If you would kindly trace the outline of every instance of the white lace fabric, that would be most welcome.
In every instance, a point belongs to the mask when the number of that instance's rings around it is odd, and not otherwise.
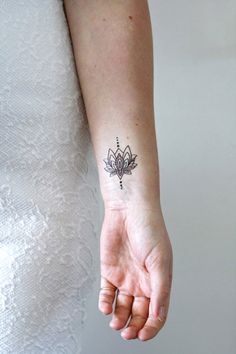
[[[98,232],[99,218],[97,210],[99,206],[98,187],[98,178],[83,100],[76,71],[72,48],[62,0],[0,0],[0,354],[66,353],[71,354],[81,353],[81,342],[82,330],[86,317],[86,302],[95,281],[98,268]]]

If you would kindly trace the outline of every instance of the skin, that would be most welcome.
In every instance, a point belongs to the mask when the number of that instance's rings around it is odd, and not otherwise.
[[[98,168],[101,192],[104,203],[104,217],[100,240],[101,286],[110,288],[99,290],[98,309],[105,315],[112,314],[110,325],[114,330],[121,330],[121,336],[125,339],[149,340],[157,335],[166,322],[170,301],[172,279],[173,257],[171,244],[162,213],[160,198],[158,157],[154,115],[153,90],[153,57],[152,34],[149,10],[147,0],[65,0],[64,4],[74,52],[75,60],[87,114],[91,136]],[[119,185],[119,179],[116,175],[111,177],[104,169],[105,165],[103,159],[107,157],[108,149],[116,150],[116,137],[119,137],[121,151],[129,144],[132,152],[138,156],[135,161],[138,165],[132,170],[132,174],[123,176],[123,190]]]

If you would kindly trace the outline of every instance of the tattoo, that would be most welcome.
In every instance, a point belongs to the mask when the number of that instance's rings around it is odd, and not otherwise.
[[[116,139],[117,149],[115,152],[111,149],[109,148],[107,156],[107,158],[102,160],[105,162],[106,166],[104,170],[110,173],[110,177],[117,175],[120,180],[119,182],[120,184],[120,188],[123,189],[122,178],[124,174],[131,175],[131,170],[135,168],[137,165],[135,161],[137,155],[131,153],[131,150],[129,145],[127,145],[123,151],[120,148],[119,140],[117,136]]]

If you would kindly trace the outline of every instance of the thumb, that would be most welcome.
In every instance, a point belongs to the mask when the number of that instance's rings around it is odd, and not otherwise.
[[[167,315],[171,288],[171,284],[172,276],[169,267],[162,265],[161,267],[159,263],[154,263],[150,271],[151,290],[150,307],[150,312],[155,319],[159,318],[165,320]]]

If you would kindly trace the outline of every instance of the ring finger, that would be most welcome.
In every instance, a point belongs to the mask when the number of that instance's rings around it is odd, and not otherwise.
[[[149,308],[149,302],[150,302],[149,298],[148,298],[144,296],[142,297],[135,297],[134,300],[132,307],[132,313],[130,321],[128,325],[121,333],[122,337],[125,339],[133,339],[137,337],[137,335],[138,331],[142,328],[147,320]]]
[[[118,330],[124,327],[126,324],[130,316],[133,300],[133,296],[127,294],[118,290],[115,307],[115,312],[114,310],[112,321],[111,319],[110,326],[113,328]]]

